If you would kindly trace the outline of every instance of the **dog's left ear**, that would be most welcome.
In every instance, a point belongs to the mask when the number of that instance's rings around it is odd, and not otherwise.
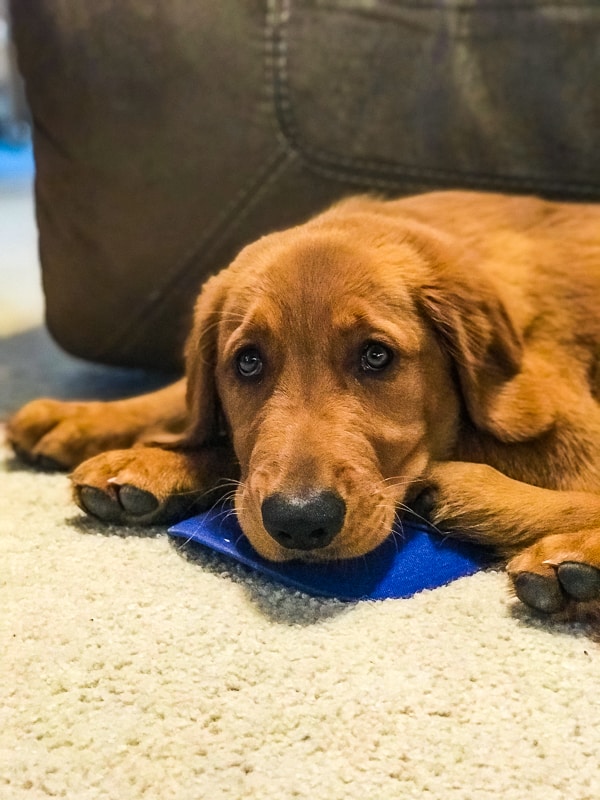
[[[505,402],[521,370],[523,354],[522,341],[501,299],[488,279],[478,270],[458,265],[452,261],[437,262],[430,281],[420,287],[418,302],[425,315],[430,321],[455,362],[465,403],[475,425],[505,441],[513,441],[529,438],[532,433],[529,425],[522,426],[522,416],[516,408],[509,408]]]
[[[193,327],[187,341],[185,353],[186,371],[186,401],[188,412],[188,423],[182,438],[178,442],[179,447],[200,447],[216,443],[220,433],[221,423],[220,405],[216,385],[217,345],[220,317],[227,294],[229,283],[226,271],[224,271],[209,279],[202,288],[195,307]]]

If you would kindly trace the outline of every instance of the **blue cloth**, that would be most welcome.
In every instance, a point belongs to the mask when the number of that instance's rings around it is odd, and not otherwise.
[[[409,597],[425,589],[433,589],[464,576],[470,575],[494,562],[492,554],[485,548],[441,536],[427,527],[404,521],[396,523],[393,533],[375,550],[363,557],[336,562],[314,563],[293,562],[277,563],[268,561],[257,554],[241,530],[234,514],[221,512],[204,513],[179,523],[168,529],[171,535],[202,544],[288,586],[315,596],[333,597],[343,600],[401,598]]]

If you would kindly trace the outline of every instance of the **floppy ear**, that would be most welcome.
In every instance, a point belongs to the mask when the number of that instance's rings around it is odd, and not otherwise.
[[[220,316],[227,295],[228,281],[223,271],[208,280],[204,285],[195,306],[193,327],[187,341],[185,353],[186,367],[186,401],[188,412],[188,424],[182,439],[177,443],[183,447],[195,447],[214,443],[219,437],[221,430],[220,406],[216,386],[215,373],[217,362],[217,345]]]
[[[523,355],[523,343],[505,307],[494,288],[480,271],[446,262],[439,264],[431,281],[420,287],[420,306],[435,328],[455,362],[462,391],[468,411],[475,425],[505,441],[518,441],[539,434],[546,423],[535,414],[530,418],[523,406],[522,387],[520,379]]]

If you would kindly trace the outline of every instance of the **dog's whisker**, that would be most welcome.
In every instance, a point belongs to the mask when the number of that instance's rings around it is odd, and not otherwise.
[[[415,482],[413,478],[404,477],[400,476],[392,476],[387,478],[382,478],[380,482],[382,484],[392,483],[392,481],[394,485],[408,485]]]
[[[438,528],[432,521],[416,512],[410,506],[400,503],[396,505],[398,509],[406,512],[433,530],[437,533],[442,536],[446,536],[450,535],[447,530],[445,532]]]

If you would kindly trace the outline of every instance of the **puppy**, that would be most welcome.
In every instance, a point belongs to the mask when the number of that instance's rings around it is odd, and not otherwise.
[[[163,523],[206,506],[233,486],[239,523],[258,552],[268,559],[340,559],[364,555],[388,537],[397,510],[427,511],[432,524],[454,535],[489,545],[506,558],[516,592],[524,603],[545,614],[588,613],[600,608],[600,296],[600,206],[552,203],[534,198],[452,191],[431,193],[389,202],[363,196],[343,201],[303,225],[267,236],[245,248],[228,268],[204,284],[186,349],[186,379],[150,395],[108,403],[67,403],[40,399],[27,405],[9,422],[8,437],[16,452],[30,462],[72,469],[75,499],[85,511],[111,523]]]

